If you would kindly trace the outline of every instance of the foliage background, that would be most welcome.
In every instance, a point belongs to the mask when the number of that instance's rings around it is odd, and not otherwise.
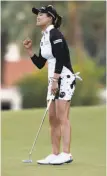
[[[34,51],[38,54],[39,44],[41,38],[41,34],[40,29],[36,27],[36,16],[30,12],[33,6],[40,7],[49,4],[53,4],[59,13],[59,14],[63,16],[63,21],[62,25],[60,29],[64,35],[66,39],[70,49],[71,61],[73,65],[74,71],[80,71],[84,82],[77,82],[76,90],[72,102],[73,105],[83,105],[98,104],[99,100],[97,95],[99,89],[105,87],[105,81],[106,47],[106,2],[104,1],[50,1],[5,1],[1,1],[1,26],[2,24],[1,33],[1,53],[2,75],[1,80],[3,84],[3,74],[5,70],[3,66],[4,61],[4,57],[8,44],[12,43],[16,43],[19,48],[20,48],[21,56],[25,56],[28,58],[22,45],[23,40],[28,37],[33,40],[33,47]],[[44,70],[39,72],[38,74],[34,73],[20,80],[15,84],[19,86],[23,95],[23,106],[27,108],[32,107],[36,107],[45,106],[46,104],[47,77],[47,72]]]

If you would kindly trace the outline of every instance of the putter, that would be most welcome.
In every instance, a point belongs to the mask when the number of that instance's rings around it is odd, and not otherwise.
[[[50,99],[46,109],[43,117],[39,128],[37,133],[33,144],[31,149],[29,153],[29,159],[27,160],[22,160],[23,163],[32,163],[32,159],[31,158],[34,147],[37,141],[39,135],[44,121],[48,110],[49,110],[50,105],[53,99],[55,98],[53,94]]]

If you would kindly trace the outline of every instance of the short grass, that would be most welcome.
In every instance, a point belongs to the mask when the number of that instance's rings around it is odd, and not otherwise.
[[[36,164],[36,160],[41,158],[51,153],[50,137],[49,133],[49,129],[48,118],[46,118],[43,126],[35,149],[32,156],[33,162],[32,164],[26,164],[22,163],[22,159],[28,159],[28,154],[34,140],[37,131],[41,121],[45,109],[36,109],[24,110],[16,112],[9,111],[5,112],[2,112],[2,172],[1,176],[105,176],[106,174],[105,168],[106,144],[105,138],[106,128],[106,117],[105,106],[95,106],[93,107],[79,107],[71,108],[70,115],[70,119],[72,126],[72,140],[71,151],[73,155],[74,160],[71,164],[67,164],[59,166],[45,166]]]

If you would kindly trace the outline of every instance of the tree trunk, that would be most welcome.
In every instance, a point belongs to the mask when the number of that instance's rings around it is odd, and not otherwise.
[[[1,32],[1,83],[3,86],[4,82],[4,74],[5,70],[4,65],[4,57],[6,52],[6,48],[8,39],[8,35],[7,30],[5,30]]]
[[[79,63],[80,64],[83,59],[84,55],[84,45],[82,35],[82,31],[79,20],[79,15],[78,11],[80,4],[77,3],[79,2],[70,1],[72,2],[68,2],[69,19],[70,21],[70,34],[71,46],[75,49],[76,53],[77,60]]]

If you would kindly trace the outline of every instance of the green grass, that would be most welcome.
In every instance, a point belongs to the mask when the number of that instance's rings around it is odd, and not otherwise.
[[[106,145],[105,137],[106,133],[106,117],[105,106],[96,106],[94,107],[79,107],[71,108],[70,115],[70,119],[72,126],[72,140],[71,151],[73,155],[74,160],[71,164],[67,164],[59,166],[42,166],[36,164],[36,160],[41,158],[51,153],[48,118],[47,117],[45,121],[36,146],[36,150],[34,150],[32,158],[34,163],[30,164],[26,164],[22,163],[22,159],[28,159],[28,154],[34,140],[37,131],[41,121],[41,119],[44,113],[44,109],[36,109],[26,110],[15,112],[10,111],[6,112],[2,112],[2,176],[61,176],[102,176],[106,175],[105,167]]]

